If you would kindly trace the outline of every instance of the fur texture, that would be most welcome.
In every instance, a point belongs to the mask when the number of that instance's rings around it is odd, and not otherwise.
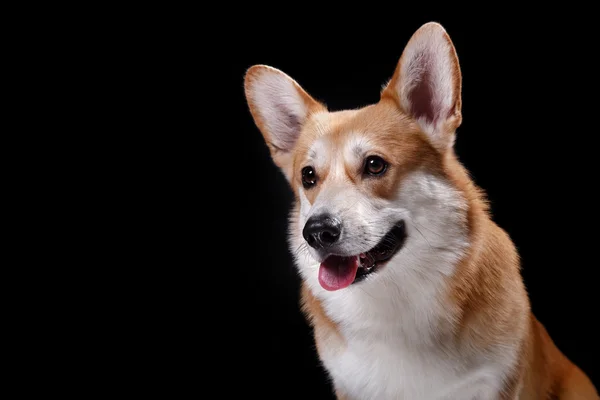
[[[290,247],[303,280],[302,307],[312,325],[320,359],[330,375],[336,395],[341,399],[598,399],[597,392],[583,372],[563,356],[530,311],[529,300],[521,278],[518,254],[508,235],[491,220],[483,193],[475,186],[453,152],[454,134],[461,121],[461,74],[455,48],[442,26],[429,22],[419,29],[407,44],[391,80],[384,88],[379,103],[356,110],[330,112],[281,71],[265,66],[254,66],[246,73],[245,88],[250,110],[270,149],[273,159],[286,176],[297,198],[290,222]],[[356,255],[371,250],[399,220],[405,222],[407,237],[403,247],[388,263],[362,281],[337,291],[324,290],[318,279],[320,265],[332,251],[340,255]],[[342,221],[342,234],[332,250],[309,248],[301,233],[309,217],[327,213]],[[388,169],[379,177],[364,175],[365,158],[375,155],[387,161]],[[314,168],[318,183],[313,187],[302,187],[302,169],[307,166]]]

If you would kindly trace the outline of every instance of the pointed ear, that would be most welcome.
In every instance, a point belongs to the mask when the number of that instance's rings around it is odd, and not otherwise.
[[[453,43],[443,27],[437,23],[430,22],[424,25],[414,33],[405,48],[392,78],[382,93],[382,97],[392,97],[403,111],[417,121],[422,130],[428,135],[432,144],[442,152],[454,144],[455,131],[462,122],[461,109],[461,74],[458,60]]]
[[[291,175],[292,153],[302,129],[310,114],[327,110],[324,106],[315,100],[302,89],[294,80],[284,73],[274,68],[263,65],[257,65],[250,68],[245,75],[245,94],[251,113],[269,148],[275,164],[281,168],[289,181]]]

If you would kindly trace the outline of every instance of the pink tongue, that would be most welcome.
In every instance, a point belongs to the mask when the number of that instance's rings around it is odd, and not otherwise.
[[[329,291],[333,291],[345,288],[352,284],[355,279],[358,267],[359,267],[359,260],[358,256],[349,257],[329,256],[326,260],[321,263],[318,276],[319,282],[323,288]]]

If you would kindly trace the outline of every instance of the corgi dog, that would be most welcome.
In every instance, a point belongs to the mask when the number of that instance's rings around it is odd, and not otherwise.
[[[329,376],[335,396],[339,399],[372,400],[409,399],[600,399],[590,379],[559,350],[533,314],[521,274],[518,253],[508,234],[492,221],[483,191],[475,185],[456,155],[454,145],[456,131],[461,123],[461,72],[455,47],[443,26],[432,21],[418,28],[406,45],[390,80],[382,90],[379,102],[359,109],[331,112],[284,72],[265,65],[254,65],[245,73],[244,88],[250,114],[268,146],[274,164],[282,170],[296,198],[289,222],[289,248],[302,280],[302,309],[312,327],[318,355]]]

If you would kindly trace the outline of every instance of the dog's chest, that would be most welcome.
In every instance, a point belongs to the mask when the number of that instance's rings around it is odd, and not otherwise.
[[[454,378],[448,369],[447,361],[427,354],[419,354],[407,349],[400,345],[393,347],[380,343],[355,339],[346,343],[343,350],[329,351],[326,346],[322,346],[321,358],[338,388],[350,398],[363,399],[383,399],[406,398],[418,399],[433,398],[432,394],[439,392],[438,382],[450,382]]]
[[[329,348],[324,342],[321,347],[320,357],[330,374],[337,389],[349,399],[448,399],[495,398],[502,380],[496,378],[503,372],[491,364],[485,364],[470,368],[454,355],[440,350],[427,350],[410,348],[401,343],[393,344],[354,339],[347,342],[346,346]]]

